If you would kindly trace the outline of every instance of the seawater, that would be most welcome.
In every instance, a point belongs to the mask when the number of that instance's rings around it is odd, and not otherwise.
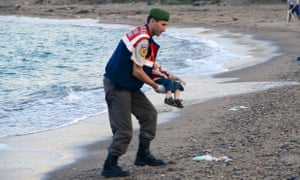
[[[120,39],[133,26],[119,25],[108,25],[102,24],[97,20],[88,19],[68,20],[58,20],[8,16],[0,16],[0,137],[22,135],[60,127],[77,122],[85,117],[97,115],[106,111],[102,82],[105,65]],[[179,34],[175,29],[170,28],[159,37],[155,39],[161,46],[158,56],[158,60],[166,71],[182,77],[190,77],[213,74],[226,71],[223,65],[238,57],[238,54],[226,51],[219,43],[207,40],[198,36],[194,36],[188,32]],[[152,89],[145,85],[143,91]]]

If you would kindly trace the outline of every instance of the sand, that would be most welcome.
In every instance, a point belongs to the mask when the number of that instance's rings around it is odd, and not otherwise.
[[[293,83],[293,85],[269,88],[261,91],[237,95],[214,98],[203,103],[192,103],[178,112],[179,115],[170,122],[159,125],[156,137],[151,146],[153,154],[164,159],[168,164],[163,167],[137,167],[133,165],[137,146],[137,134],[135,134],[127,153],[121,157],[119,163],[122,167],[131,170],[131,176],[123,179],[300,179],[300,120],[300,88],[299,84],[300,74],[300,62],[296,60],[300,53],[299,49],[300,27],[300,22],[285,23],[285,4],[278,4],[235,6],[224,3],[220,5],[192,6],[187,5],[179,6],[161,6],[171,11],[170,27],[202,27],[211,28],[219,32],[225,31],[249,35],[256,39],[267,41],[278,47],[277,56],[270,55],[271,59],[261,64],[221,74],[215,76],[215,78],[239,78],[233,83],[258,82],[276,82]],[[16,15],[51,18],[97,18],[103,23],[112,23],[138,25],[144,22],[148,10],[152,7],[144,4],[116,4],[96,5],[35,6],[23,4],[17,5],[1,4],[0,15]],[[100,174],[110,141],[103,141],[99,141],[83,148],[85,156],[64,167],[58,167],[55,171],[47,173],[44,179],[101,179]],[[228,162],[220,161],[209,161],[195,162],[191,158],[208,153],[216,157],[227,156],[233,160]],[[233,111],[228,109],[241,106],[247,107]],[[258,54],[263,53],[256,49],[253,53]],[[223,92],[219,88],[216,92]]]

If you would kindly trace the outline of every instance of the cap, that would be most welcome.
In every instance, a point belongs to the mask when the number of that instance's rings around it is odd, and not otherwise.
[[[155,19],[158,20],[163,20],[167,21],[169,20],[169,16],[170,16],[169,12],[163,9],[157,8],[152,8],[150,11],[149,15]]]

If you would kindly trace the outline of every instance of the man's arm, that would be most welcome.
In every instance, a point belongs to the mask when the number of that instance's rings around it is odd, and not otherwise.
[[[133,65],[133,70],[132,75],[141,81],[149,85],[159,92],[163,92],[164,91],[164,87],[155,83],[148,75],[144,72],[143,67],[145,60],[145,58],[148,53],[148,48],[149,44],[148,40],[143,40],[139,42],[133,51],[132,55]]]
[[[159,88],[158,87],[158,84],[157,84],[147,75],[143,69],[144,61],[145,63],[145,58],[148,53],[148,48],[149,44],[148,40],[144,39],[145,40],[141,40],[136,46],[134,50],[133,48],[132,56],[131,58],[133,62],[133,68],[132,75],[141,81],[149,85],[155,89]]]
[[[133,63],[133,70],[132,75],[141,81],[149,85],[155,89],[156,89],[160,86],[154,82],[144,71],[142,66],[136,65],[138,64]]]

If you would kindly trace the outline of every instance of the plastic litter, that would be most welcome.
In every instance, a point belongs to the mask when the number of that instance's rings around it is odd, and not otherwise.
[[[239,106],[235,106],[229,109],[231,111],[237,111],[242,109],[246,109],[249,108],[245,106],[241,106],[237,105]]]
[[[296,59],[299,61],[300,61],[300,56]]]
[[[225,162],[234,161],[231,159],[227,156],[217,157],[219,158],[215,157],[212,156],[208,154],[207,155],[197,156],[192,159],[195,161],[223,161]]]

